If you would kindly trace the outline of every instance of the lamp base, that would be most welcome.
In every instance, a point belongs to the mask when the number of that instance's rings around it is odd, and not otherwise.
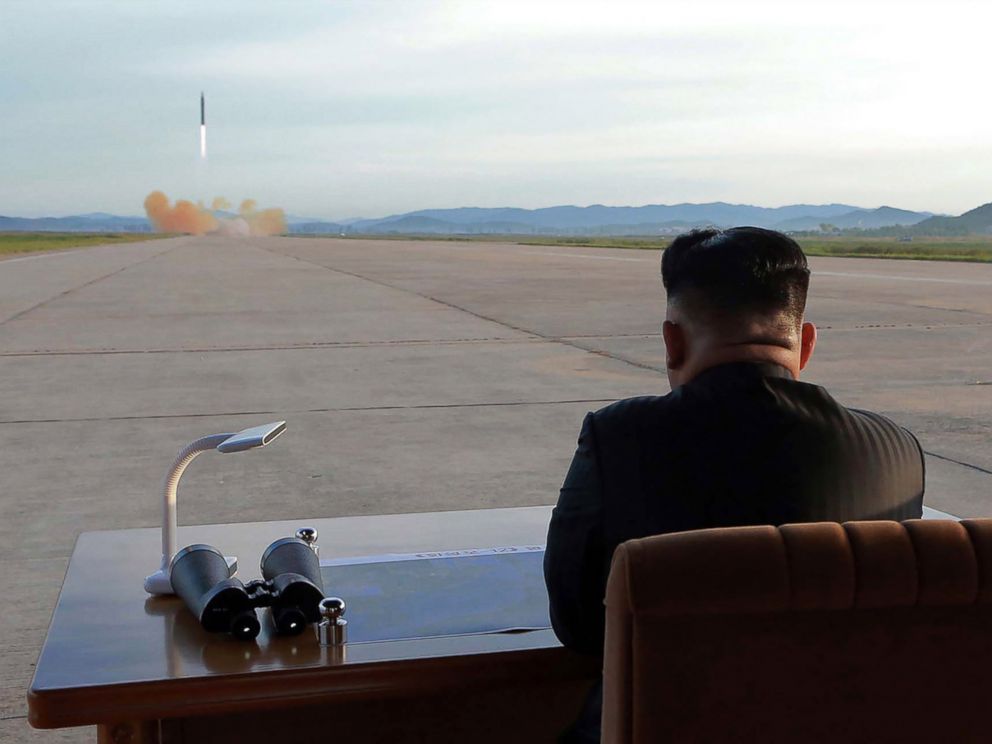
[[[174,594],[168,570],[161,568],[144,579],[144,589],[147,593],[155,595],[170,595]],[[236,573],[238,568],[237,558],[233,556],[225,556],[228,565],[229,575],[233,577]]]

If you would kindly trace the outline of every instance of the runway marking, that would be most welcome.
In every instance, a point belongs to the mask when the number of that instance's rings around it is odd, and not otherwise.
[[[585,254],[545,251],[518,251],[518,253],[525,255],[535,255],[556,256],[578,258],[582,258],[592,260],[600,260],[630,262],[655,262],[652,260],[639,258],[608,256],[597,256]]]
[[[938,283],[973,286],[992,286],[992,281],[978,281],[959,279],[953,279],[933,277],[915,277],[866,273],[846,272],[814,271],[813,276],[825,276],[847,278],[859,278],[931,283]]]

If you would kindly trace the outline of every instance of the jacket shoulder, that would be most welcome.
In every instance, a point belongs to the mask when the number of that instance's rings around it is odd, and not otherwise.
[[[907,428],[901,426],[885,416],[878,413],[861,409],[845,408],[846,413],[853,419],[859,422],[861,426],[888,438],[900,441],[911,449],[918,451],[922,460],[924,455],[921,444],[915,434]]]
[[[633,420],[645,416],[654,416],[670,407],[671,403],[671,394],[663,396],[641,396],[622,399],[608,405],[590,414],[596,425],[612,425]]]

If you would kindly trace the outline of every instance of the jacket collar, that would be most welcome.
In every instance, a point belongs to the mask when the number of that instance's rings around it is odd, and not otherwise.
[[[793,379],[789,370],[777,364],[764,362],[734,362],[711,367],[696,375],[688,384],[690,385],[701,382],[705,384],[724,384],[735,380],[774,377],[789,379]]]

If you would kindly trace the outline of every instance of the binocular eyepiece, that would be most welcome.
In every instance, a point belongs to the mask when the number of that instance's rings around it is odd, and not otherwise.
[[[270,607],[275,631],[282,635],[295,635],[303,632],[307,625],[320,620],[319,604],[324,597],[319,561],[311,541],[289,536],[273,542],[263,553],[260,564],[263,579],[250,581],[246,584],[231,576],[225,556],[214,547],[203,544],[190,545],[177,552],[170,563],[170,579],[173,589],[199,621],[202,627],[209,632],[227,632],[242,640],[252,640],[259,634],[261,627],[256,612],[257,607]]]

